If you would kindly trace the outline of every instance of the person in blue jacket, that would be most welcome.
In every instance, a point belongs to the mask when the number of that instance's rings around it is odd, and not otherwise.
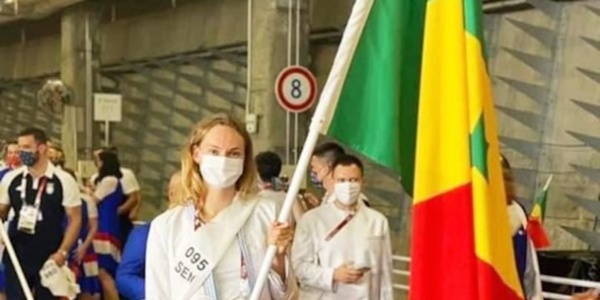
[[[151,222],[143,225],[138,226],[132,230],[126,243],[123,253],[121,262],[117,270],[115,279],[117,288],[120,294],[128,300],[145,300],[145,269],[146,245]],[[171,202],[181,195],[181,181],[179,173],[175,173],[170,180],[168,190],[168,200]]]
[[[141,300],[145,299],[145,268],[146,244],[150,227],[150,222],[136,227],[131,231],[125,246],[121,262],[117,270],[115,281],[119,294],[129,300]]]

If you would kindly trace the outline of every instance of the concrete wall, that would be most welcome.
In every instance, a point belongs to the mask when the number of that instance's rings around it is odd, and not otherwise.
[[[112,135],[111,143],[119,146],[123,163],[134,170],[138,175],[143,187],[142,193],[145,200],[142,209],[142,217],[149,220],[167,207],[166,198],[167,185],[169,178],[180,166],[180,154],[194,125],[205,116],[218,112],[228,112],[242,121],[244,117],[243,93],[236,93],[239,88],[207,70],[214,69],[233,72],[238,67],[222,60],[214,59],[205,62],[211,67],[207,68],[195,65],[174,66],[170,69],[146,69],[141,73],[131,73],[116,75],[109,72],[109,76],[116,76],[117,85],[105,79],[104,85],[124,96],[123,113],[123,122],[113,124],[111,130]],[[212,87],[239,95],[235,103],[198,84],[202,80]]]
[[[233,0],[223,0],[219,1],[202,1],[181,6],[171,10],[156,13],[137,18],[121,20],[105,24],[101,29],[101,61],[106,64],[164,56],[207,49],[214,47],[242,43],[246,41],[246,14],[247,6],[245,1]]]
[[[207,0],[183,5],[176,8],[128,19],[119,20],[102,24],[99,29],[100,43],[100,59],[103,65],[110,65],[128,61],[134,61],[234,45],[245,44],[247,31],[246,1],[234,0]],[[0,45],[0,78],[29,78],[59,71],[60,43],[59,35],[36,40],[30,40],[18,45]],[[353,1],[341,0],[328,0],[327,3],[316,1],[312,11],[311,25],[314,32],[333,28],[342,29],[345,23]],[[281,51],[285,51],[284,44]]]
[[[60,36],[53,36],[30,41],[20,44],[16,44],[0,47],[0,79],[26,78],[35,77],[47,74],[58,72],[60,64]]]
[[[591,8],[598,7],[595,1],[585,1],[556,3],[548,1],[541,9],[486,17],[488,45],[490,56],[490,70],[494,77],[494,92],[499,110],[500,134],[503,138],[504,150],[513,166],[518,184],[518,194],[525,205],[531,207],[532,200],[551,173],[555,175],[549,193],[546,227],[550,232],[553,249],[580,249],[586,246],[565,232],[558,226],[570,226],[590,230],[594,222],[593,216],[568,199],[567,195],[597,201],[600,178],[587,175],[576,166],[598,170],[600,166],[600,155],[597,148],[590,147],[567,132],[571,131],[597,139],[600,135],[600,123],[598,117],[575,104],[573,99],[600,106],[600,84],[578,69],[583,68],[593,72],[600,72],[599,50],[581,38],[584,37],[597,38],[600,18]]]

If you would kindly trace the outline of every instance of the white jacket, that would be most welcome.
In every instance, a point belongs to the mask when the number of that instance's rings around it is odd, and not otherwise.
[[[393,300],[392,273],[393,263],[388,222],[385,216],[361,203],[354,217],[330,240],[326,242],[326,236],[347,217],[348,213],[336,207],[334,203],[329,203],[318,207],[306,213],[298,223],[292,250],[292,259],[297,278],[301,285],[299,299],[314,300],[360,299],[379,300]],[[370,260],[370,269],[356,284],[349,284],[333,283],[334,269],[346,263],[361,261]]]
[[[230,275],[240,274],[241,265],[235,265],[235,261],[240,261],[239,255],[242,247],[249,258],[247,264],[250,286],[253,286],[268,247],[267,242],[268,232],[270,225],[276,219],[277,205],[273,200],[256,198],[240,200],[236,198],[231,205],[220,213],[212,221],[197,230],[201,231],[206,226],[212,226],[217,229],[205,245],[208,255],[215,257],[221,253],[227,253],[214,267],[210,276],[198,287],[192,287],[182,280],[182,275],[179,264],[178,254],[194,234],[194,209],[191,204],[175,207],[158,216],[152,223],[147,244],[145,293],[147,300],[195,300],[202,299],[221,300],[244,299],[241,294],[230,296],[233,289],[235,294],[239,289],[241,280],[233,282],[219,282],[219,277],[215,276],[220,264],[228,269]],[[279,275],[273,271],[269,274],[268,283],[263,291],[261,299],[291,299],[297,292],[297,288],[292,272],[287,270],[286,283],[282,281]],[[245,209],[250,209],[247,219],[241,221],[241,227],[237,232],[237,237],[227,246],[221,247],[226,249],[209,249],[225,239],[226,232],[239,221]],[[240,208],[240,202],[244,205],[251,203],[253,207]],[[231,261],[233,261],[235,270],[231,270]],[[223,296],[226,291],[229,296]]]

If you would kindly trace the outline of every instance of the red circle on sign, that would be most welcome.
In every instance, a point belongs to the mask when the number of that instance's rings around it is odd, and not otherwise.
[[[283,70],[278,76],[276,82],[276,96],[279,103],[283,108],[290,112],[299,113],[303,112],[307,110],[311,107],[315,100],[317,91],[316,90],[316,80],[312,73],[307,69],[301,66],[291,66]],[[299,104],[295,104],[290,101],[285,97],[284,88],[284,83],[288,77],[295,74],[300,74],[309,83],[310,91],[309,95],[305,101]]]

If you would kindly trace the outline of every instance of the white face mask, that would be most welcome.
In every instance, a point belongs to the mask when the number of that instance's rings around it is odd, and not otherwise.
[[[209,155],[202,155],[200,167],[200,172],[204,180],[210,187],[217,188],[225,188],[232,187],[243,173],[244,163],[243,159]]]
[[[360,183],[356,182],[343,182],[341,183],[335,183],[334,189],[334,193],[336,198],[341,204],[346,205],[351,205],[357,202],[360,194],[361,187]]]

